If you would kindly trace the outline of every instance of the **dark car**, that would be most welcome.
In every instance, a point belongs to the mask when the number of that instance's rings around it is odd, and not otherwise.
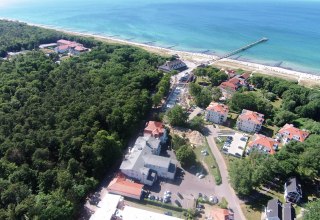
[[[166,211],[168,212],[164,212],[165,215],[172,216],[172,212]]]

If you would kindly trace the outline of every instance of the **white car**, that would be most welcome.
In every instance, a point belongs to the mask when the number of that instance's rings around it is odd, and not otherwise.
[[[164,192],[164,194],[168,194],[171,195],[171,192],[168,190]]]
[[[201,179],[205,177],[206,176],[202,174],[197,177],[200,179]]]

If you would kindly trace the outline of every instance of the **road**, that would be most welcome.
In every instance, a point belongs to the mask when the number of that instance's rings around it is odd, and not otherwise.
[[[207,125],[206,128],[207,128],[205,134],[209,145],[218,165],[221,174],[222,180],[222,184],[218,186],[216,186],[216,190],[215,188],[216,194],[220,197],[225,197],[228,202],[229,208],[231,208],[234,212],[234,219],[237,220],[246,220],[245,216],[244,215],[240,206],[240,201],[235,192],[231,186],[229,182],[227,166],[223,157],[215,142],[214,137],[217,137],[217,129],[215,128],[211,125]]]

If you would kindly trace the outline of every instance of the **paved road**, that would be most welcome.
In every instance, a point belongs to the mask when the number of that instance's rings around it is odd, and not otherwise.
[[[213,137],[217,137],[217,129],[212,126],[213,125],[208,125],[205,133],[207,141],[216,160],[219,167],[222,179],[222,184],[218,186],[216,186],[216,194],[221,197],[225,197],[228,202],[229,206],[234,212],[234,219],[237,220],[244,220],[246,219],[241,209],[240,204],[240,200],[239,200],[229,182],[227,166],[221,153],[216,144]]]

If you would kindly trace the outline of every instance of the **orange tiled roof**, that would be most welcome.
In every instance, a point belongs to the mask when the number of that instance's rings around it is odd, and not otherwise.
[[[309,133],[305,131],[299,129],[295,127],[291,124],[285,124],[284,127],[279,130],[279,134],[287,136],[289,139],[293,139],[293,136],[295,136],[299,137],[299,141],[302,142],[308,137]]]
[[[159,137],[163,135],[164,133],[164,127],[162,123],[160,122],[153,121],[149,121],[150,122],[147,122],[145,130],[144,128],[144,133],[146,134],[150,134],[155,137]]]
[[[256,112],[244,109],[242,113],[238,118],[241,120],[248,121],[252,121],[256,124],[262,124],[264,120],[264,115]]]
[[[280,144],[276,141],[277,140],[265,136],[261,134],[256,134],[253,136],[253,140],[247,145],[251,148],[255,145],[260,145],[270,150],[269,154],[275,154],[274,145]]]
[[[211,102],[209,106],[205,109],[208,110],[210,110],[216,112],[218,112],[224,114],[228,113],[229,109],[227,105],[226,107],[226,105],[214,102]]]
[[[244,73],[240,76],[244,79],[247,80],[250,76],[250,74],[248,73]]]
[[[118,175],[118,176],[113,179],[110,183],[107,188],[108,191],[117,191],[117,192],[131,195],[136,196],[140,196],[144,185],[138,183],[132,182],[128,180],[121,174]]]
[[[228,81],[224,82],[223,81],[220,85],[220,87],[227,89],[230,89],[236,91],[237,87],[236,85]]]
[[[229,218],[229,211],[226,209],[217,208],[213,208],[211,212],[211,217],[215,220],[228,220]]]

